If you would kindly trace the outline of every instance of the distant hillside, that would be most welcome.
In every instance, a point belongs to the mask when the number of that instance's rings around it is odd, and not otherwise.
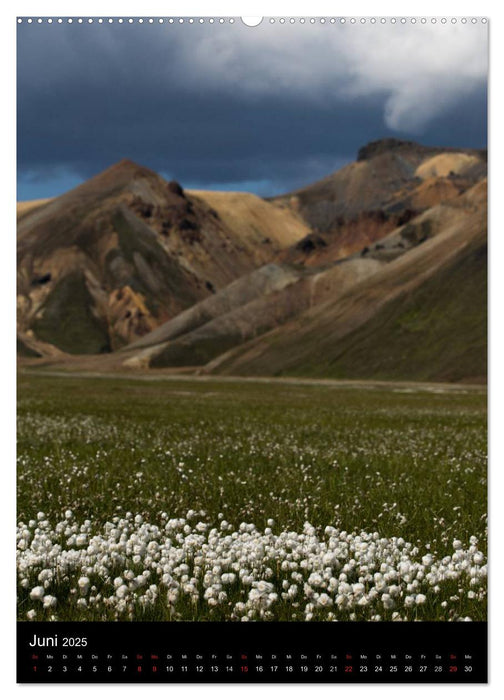
[[[360,149],[356,161],[320,181],[288,194],[270,200],[279,207],[293,210],[306,221],[312,233],[279,255],[282,262],[318,265],[359,252],[428,209],[457,197],[486,176],[486,152],[423,146],[414,142],[386,139],[371,143]]]

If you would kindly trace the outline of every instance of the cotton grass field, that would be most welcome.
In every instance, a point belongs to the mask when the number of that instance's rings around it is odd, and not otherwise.
[[[454,387],[447,390],[381,385],[319,385],[162,378],[158,380],[62,377],[20,374],[18,384],[18,618],[24,620],[486,620],[486,468],[486,392],[477,388]]]

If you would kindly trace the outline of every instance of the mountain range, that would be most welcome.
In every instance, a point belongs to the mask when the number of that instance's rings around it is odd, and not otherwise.
[[[248,193],[192,191],[126,159],[56,199],[18,203],[18,354],[21,362],[42,365],[112,369],[173,368],[177,371],[239,375],[484,382],[486,377],[487,331],[487,231],[486,151],[424,146],[413,142],[385,138],[362,147],[353,162],[316,183],[278,197],[263,199]]]

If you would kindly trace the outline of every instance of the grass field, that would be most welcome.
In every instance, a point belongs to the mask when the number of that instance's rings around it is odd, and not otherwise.
[[[444,391],[370,385],[360,387],[161,379],[157,381],[19,375],[18,389],[18,619],[253,620],[337,620],[486,619],[486,392],[473,388]]]

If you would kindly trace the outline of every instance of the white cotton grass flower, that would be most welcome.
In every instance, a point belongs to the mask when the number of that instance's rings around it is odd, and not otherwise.
[[[87,520],[80,524],[68,508],[65,519],[52,525],[45,516],[19,524],[17,537],[27,544],[17,551],[20,599],[33,601],[35,614],[44,607],[58,617],[68,604],[79,609],[79,619],[134,619],[140,611],[176,620],[203,610],[209,619],[266,620],[288,615],[292,620],[403,620],[424,619],[436,605],[441,607],[443,619],[453,620],[473,614],[474,605],[485,598],[487,570],[484,555],[477,549],[478,539],[474,537],[466,547],[461,539],[450,538],[442,555],[438,555],[439,545],[409,543],[402,537],[381,537],[378,532],[349,532],[330,525],[318,529],[307,521],[301,531],[283,530],[268,518],[264,530],[244,521],[235,528],[221,516],[218,522],[198,520],[205,517],[202,511],[188,510],[183,517],[172,517],[166,512],[157,523],[137,514],[116,515],[103,526]],[[68,591],[68,598],[60,600],[61,581]],[[29,620],[32,610],[21,613]]]
[[[45,594],[45,590],[43,586],[36,586],[31,590],[30,594],[30,598],[33,600],[42,600]]]
[[[88,592],[90,585],[90,581],[88,577],[80,577],[77,583],[78,583],[79,591],[82,596],[86,596]]]
[[[123,584],[119,586],[116,590],[115,594],[118,599],[122,599],[126,597],[128,593],[128,586]]]
[[[395,607],[395,603],[390,594],[386,593],[384,593],[381,599],[383,606],[386,610],[390,610],[394,608]]]
[[[261,580],[259,581],[251,583],[253,587],[257,589],[258,592],[263,594],[267,594],[273,591],[273,584],[270,583],[266,581]]]
[[[53,579],[54,575],[53,571],[50,569],[43,569],[39,574],[38,576],[38,580],[43,583],[49,584],[49,582]]]
[[[329,607],[333,605],[333,600],[325,593],[323,593],[318,596],[317,601],[317,606],[322,607]]]

